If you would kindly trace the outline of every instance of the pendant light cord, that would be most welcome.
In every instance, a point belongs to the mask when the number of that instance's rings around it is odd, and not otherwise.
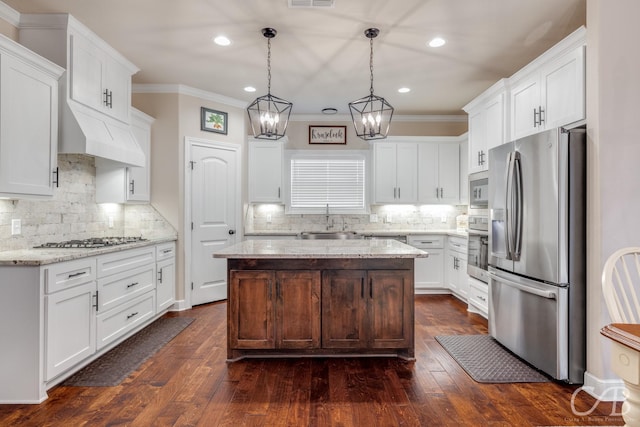
[[[268,65],[267,69],[268,73],[268,95],[270,95],[270,91],[271,73],[271,63],[270,65],[271,59],[271,38],[267,38],[268,42],[268,55],[267,57]]]
[[[371,36],[370,41],[370,93],[372,96],[374,92],[373,85],[373,39]]]

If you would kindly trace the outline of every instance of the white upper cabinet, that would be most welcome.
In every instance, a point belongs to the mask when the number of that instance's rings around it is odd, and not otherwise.
[[[52,197],[57,180],[58,108],[58,81],[64,70],[4,36],[0,37],[0,196],[13,198]]]
[[[511,139],[516,139],[548,129],[566,125],[582,120],[586,117],[585,106],[585,55],[586,29],[580,28],[509,79],[511,87],[510,94]]]
[[[131,76],[137,69],[124,62],[120,61],[94,41],[79,32],[71,31],[69,36],[70,52],[70,66],[69,70],[70,98],[76,101],[126,123],[130,123],[131,85]]]
[[[460,144],[457,142],[428,142],[418,144],[419,162],[419,179],[418,183],[419,189],[419,203],[430,204],[458,204],[460,200],[460,175],[459,171],[460,159]]]
[[[492,148],[506,142],[506,86],[506,80],[503,78],[463,108],[469,115],[469,125],[468,140],[469,144],[468,155],[468,172],[473,173],[488,170],[488,151]]]
[[[398,204],[416,203],[418,199],[418,144],[411,142],[373,142],[373,203]]]
[[[250,139],[248,143],[248,165],[249,195],[249,202],[258,203],[283,203],[284,198],[283,189],[283,147],[285,143],[282,139],[277,141]]]
[[[468,153],[469,151],[468,134],[464,134],[460,136],[459,178],[460,177],[459,185],[460,189],[460,205],[469,205],[469,200],[468,167],[469,164],[467,160],[469,156]]]

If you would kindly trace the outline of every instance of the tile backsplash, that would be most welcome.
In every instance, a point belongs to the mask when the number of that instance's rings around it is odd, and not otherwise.
[[[11,250],[26,249],[47,242],[98,237],[132,235],[136,236],[141,235],[147,238],[171,234],[175,235],[175,231],[151,205],[95,204],[95,159],[87,155],[66,154],[58,154],[58,162],[60,183],[52,198],[41,200],[0,200],[0,250]],[[21,234],[11,236],[11,219],[21,219]],[[110,217],[112,221],[110,228]]]
[[[286,214],[283,205],[262,204],[248,205],[245,215],[245,233],[260,232],[288,232],[315,231],[357,231],[361,232],[390,231],[411,231],[456,229],[456,217],[467,212],[467,206],[433,205],[389,205],[371,206],[371,213],[359,215],[333,214]],[[374,223],[371,219],[378,219]]]

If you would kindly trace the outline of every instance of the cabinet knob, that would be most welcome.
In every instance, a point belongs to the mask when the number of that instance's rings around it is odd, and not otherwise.
[[[230,235],[234,235],[235,234],[235,230],[231,229],[228,231],[229,236]]]

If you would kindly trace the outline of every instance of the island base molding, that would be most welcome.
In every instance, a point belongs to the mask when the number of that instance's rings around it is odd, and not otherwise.
[[[230,363],[243,358],[310,357],[397,357],[414,361],[414,260],[410,258],[363,258],[263,259],[229,258],[228,263],[227,358]]]

